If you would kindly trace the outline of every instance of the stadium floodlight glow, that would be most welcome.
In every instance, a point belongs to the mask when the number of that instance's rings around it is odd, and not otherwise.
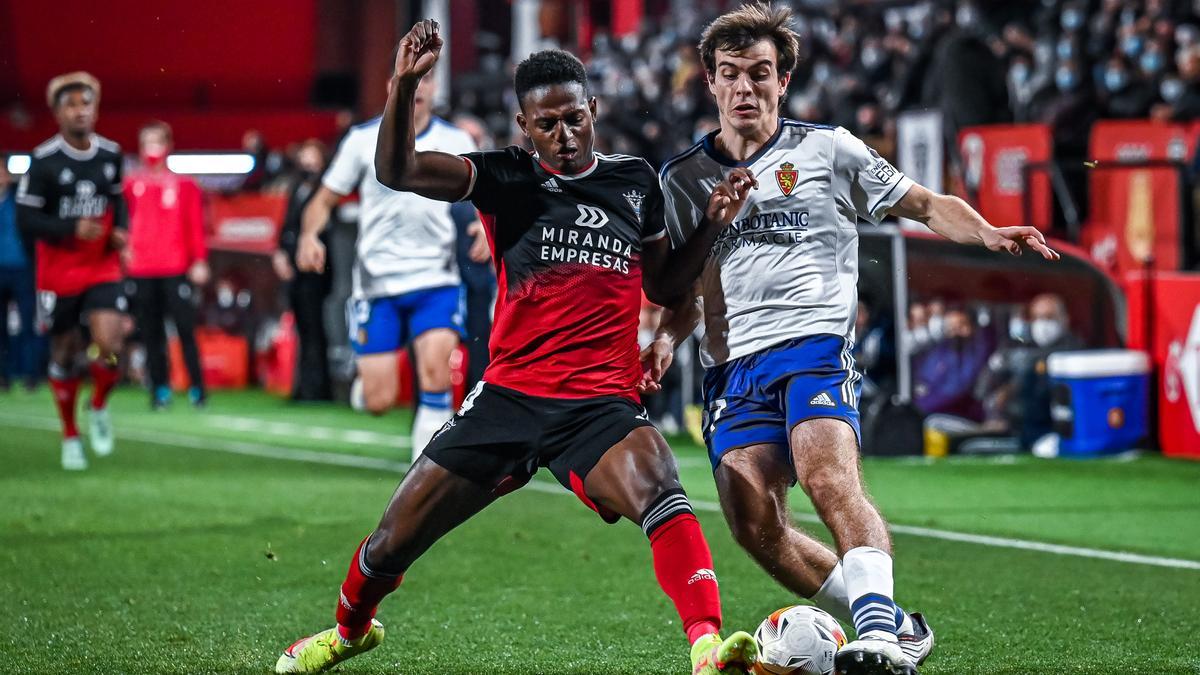
[[[24,154],[8,156],[7,167],[10,174],[17,175],[22,175],[27,172],[31,163],[31,156]]]
[[[185,154],[173,154],[167,157],[167,167],[173,172],[181,174],[211,175],[232,174],[248,174],[255,168],[255,159],[252,155],[244,153],[197,154],[187,153]]]

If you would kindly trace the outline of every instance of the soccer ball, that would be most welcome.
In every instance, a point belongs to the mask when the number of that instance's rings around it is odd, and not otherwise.
[[[765,619],[754,633],[759,649],[759,659],[752,670],[757,675],[831,675],[834,670],[834,657],[839,648],[848,641],[840,625],[831,615],[813,606],[797,605],[778,610]]]

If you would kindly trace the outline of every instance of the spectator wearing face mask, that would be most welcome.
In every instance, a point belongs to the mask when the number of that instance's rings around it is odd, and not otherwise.
[[[1101,86],[1106,118],[1119,119],[1138,119],[1146,117],[1157,97],[1157,93],[1152,85],[1135,74],[1125,59],[1119,56],[1113,56],[1104,65]]]
[[[987,364],[994,347],[994,340],[989,332],[976,327],[970,314],[962,308],[950,308],[945,314],[943,339],[917,359],[915,365],[916,405],[926,415],[938,413],[952,415],[975,421],[982,420],[982,407],[974,395],[976,383]]]
[[[1097,117],[1097,102],[1078,59],[1069,59],[1059,63],[1054,72],[1054,80],[1036,94],[1032,105],[1034,121],[1046,124],[1050,127],[1055,146],[1055,157],[1086,157],[1091,127]]]
[[[1083,343],[1070,332],[1068,312],[1063,298],[1055,294],[1043,294],[1033,298],[1028,307],[1027,342],[999,351],[992,357],[975,393],[976,397],[984,401],[987,421],[992,428],[1008,430],[1019,439],[1021,446],[1027,449],[1039,438],[1052,431],[1052,421],[1050,416],[1051,386],[1046,367],[1047,358],[1055,352],[1079,349]]]
[[[1200,42],[1180,49],[1176,58],[1178,74],[1165,76],[1160,84],[1159,91],[1164,103],[1155,107],[1151,114],[1155,119],[1175,121],[1189,121],[1200,118]]]

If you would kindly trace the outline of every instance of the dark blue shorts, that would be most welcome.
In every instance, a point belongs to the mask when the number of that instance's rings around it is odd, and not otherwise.
[[[460,286],[446,286],[415,291],[400,295],[348,301],[348,322],[351,343],[358,355],[394,352],[403,347],[414,338],[427,331],[440,328],[447,328],[463,334],[463,294]]]
[[[714,471],[726,453],[746,446],[769,443],[779,445],[786,452],[788,465],[792,464],[789,443],[790,430],[798,423],[815,418],[841,419],[850,425],[861,442],[858,401],[861,390],[861,375],[855,370],[850,341],[841,336],[823,334],[791,340],[711,368],[706,373],[704,383],[705,405],[704,434]]]

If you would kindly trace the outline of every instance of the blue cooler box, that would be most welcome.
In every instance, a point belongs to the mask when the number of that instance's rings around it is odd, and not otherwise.
[[[1148,435],[1148,414],[1150,361],[1147,353],[1130,350],[1095,350],[1054,353],[1047,359],[1047,369],[1052,385],[1053,395],[1051,412],[1055,430],[1060,436],[1059,455],[1066,457],[1085,457],[1129,450]]]

